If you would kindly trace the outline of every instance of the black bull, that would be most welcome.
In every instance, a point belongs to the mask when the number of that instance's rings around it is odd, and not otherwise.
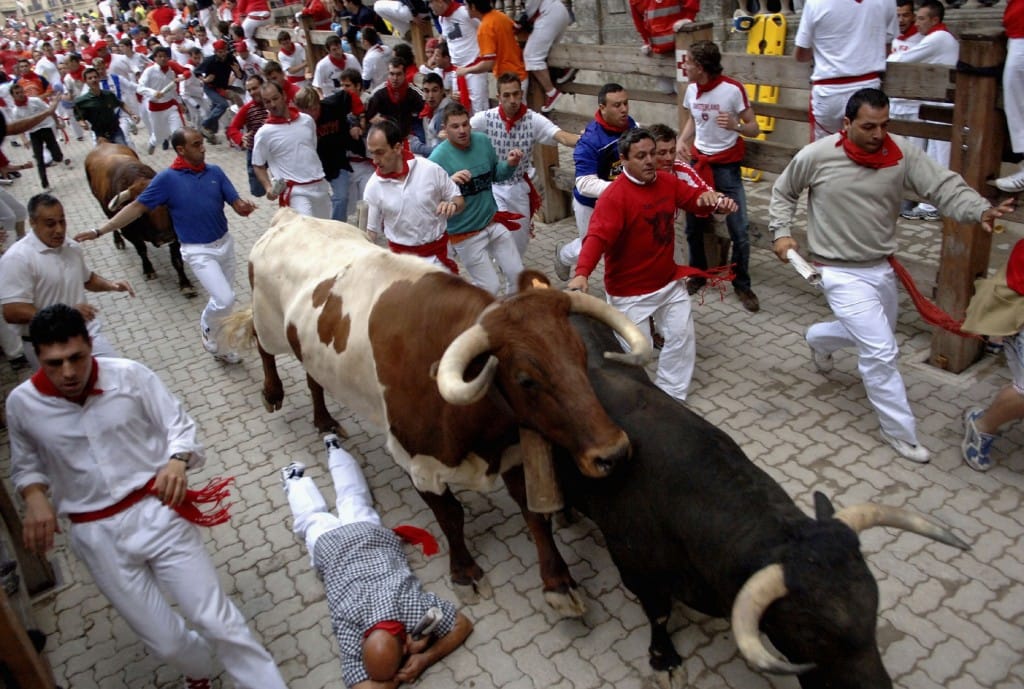
[[[591,319],[571,317],[587,348],[589,380],[611,419],[627,432],[633,445],[632,460],[622,463],[610,478],[584,478],[565,457],[558,457],[558,473],[567,506],[575,507],[596,522],[626,586],[637,596],[651,623],[650,662],[664,686],[685,686],[681,662],[666,629],[673,598],[709,616],[732,618],[737,643],[752,666],[769,672],[798,673],[803,688],[887,689],[892,686],[878,651],[875,633],[879,590],[862,556],[856,531],[874,525],[900,526],[962,548],[968,547],[942,526],[902,510],[870,505],[858,506],[834,513],[824,496],[816,494],[817,519],[806,516],[774,480],[752,463],[730,437],[656,388],[643,371],[605,360],[602,352],[620,349],[611,331]],[[759,626],[776,646],[795,666],[767,651],[757,634]],[[745,605],[753,595],[762,605]],[[743,587],[757,573],[757,585]]]

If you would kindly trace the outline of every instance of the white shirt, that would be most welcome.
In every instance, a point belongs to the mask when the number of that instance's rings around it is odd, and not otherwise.
[[[107,68],[107,73],[117,75],[120,79],[135,82],[135,72],[132,60],[122,54],[112,53],[110,63]]]
[[[957,40],[948,30],[932,30],[915,44],[900,52],[890,55],[889,60],[895,62],[930,64],[942,65],[952,68],[956,66],[959,56],[959,44]]]
[[[892,0],[805,0],[795,41],[798,47],[812,50],[814,62],[812,80],[857,76],[884,71],[888,45],[898,33],[898,21],[896,15],[896,3]]]
[[[447,43],[452,64],[459,66],[467,66],[475,62],[479,57],[479,49],[476,36],[479,22],[471,18],[466,7],[460,5],[450,16],[438,18],[441,27],[441,31]]]
[[[436,240],[446,233],[447,219],[437,214],[437,206],[442,201],[452,201],[461,195],[459,190],[446,171],[435,163],[425,158],[417,157],[409,161],[409,173],[402,179],[383,178],[374,173],[367,182],[363,197],[368,205],[368,230],[384,234],[389,241],[408,246],[419,246]]]
[[[51,84],[51,87],[57,87],[62,86],[62,78],[59,70],[56,64],[43,55],[36,63],[34,70],[35,73],[44,78]]]
[[[391,47],[383,44],[379,44],[374,46],[364,54],[362,69],[362,80],[370,82],[368,89],[373,90],[385,81],[387,77],[388,67],[388,63],[393,54]]]
[[[923,35],[916,31],[908,37],[903,38],[902,34],[893,38],[889,55],[886,61],[893,61],[893,55],[904,52],[921,41]]]
[[[27,118],[45,111],[49,106],[41,99],[37,97],[27,97],[27,101],[25,105],[16,105],[12,99],[8,97],[10,120],[17,120]],[[28,130],[31,133],[56,126],[53,118],[46,118]]]
[[[162,103],[176,98],[177,89],[175,81],[177,74],[168,66],[165,73],[155,62],[143,72],[139,80],[138,93],[156,103]],[[166,88],[162,95],[157,95]]]
[[[305,75],[305,71],[293,74],[289,70],[294,67],[306,63],[306,52],[304,47],[300,43],[293,42],[295,49],[292,55],[290,56],[281,51],[277,52],[278,61],[281,65],[288,80],[294,83],[300,84],[306,81]]]
[[[344,53],[345,61],[344,67],[339,68],[332,62],[329,55],[321,59],[315,66],[312,85],[320,90],[325,98],[341,90],[340,81],[340,76],[343,70],[350,69],[362,70],[359,60],[353,55],[349,53]]]
[[[82,246],[71,240],[66,240],[64,245],[55,249],[43,244],[31,230],[9,248],[0,259],[0,304],[32,304],[38,309],[58,303],[74,305],[86,302],[85,284],[90,278],[93,272],[86,266]],[[25,335],[28,331],[28,324],[19,326]]]
[[[254,166],[268,166],[272,178],[288,180],[294,182],[310,182],[325,178],[325,174],[316,149],[316,125],[312,118],[301,112],[297,119],[285,124],[277,124],[265,123],[255,134],[251,161]]]
[[[256,75],[262,75],[262,68],[267,63],[266,59],[254,53],[249,52],[244,59],[239,55],[236,54],[236,59],[245,74],[246,78]]]
[[[729,113],[738,117],[739,113],[749,108],[750,104],[744,86],[729,77],[724,78],[715,88],[698,95],[697,83],[692,82],[688,85],[684,96],[683,107],[689,110],[695,126],[695,147],[703,153],[711,155],[733,148],[739,135],[736,131],[721,127],[716,123],[716,118],[719,113]]]
[[[190,468],[198,468],[205,462],[204,447],[196,441],[196,426],[183,407],[151,370],[132,360],[101,357],[98,361],[98,375],[95,387],[104,392],[88,396],[83,406],[64,398],[41,394],[31,380],[23,382],[9,394],[6,408],[11,450],[12,480],[17,490],[36,484],[50,485],[55,506],[60,513],[88,512],[112,505],[142,486],[167,464],[171,455],[178,452],[193,452]]]
[[[182,65],[187,65],[189,62],[189,50],[196,45],[191,39],[184,39],[180,42],[171,42],[168,46],[170,50],[172,60]]]

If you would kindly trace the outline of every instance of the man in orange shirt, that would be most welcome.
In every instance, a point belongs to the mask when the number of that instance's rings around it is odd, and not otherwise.
[[[518,74],[525,93],[527,86],[527,74],[521,48],[515,37],[514,22],[502,12],[493,9],[491,0],[469,0],[466,6],[471,18],[479,20],[480,24],[477,30],[477,40],[479,48],[479,60],[471,66],[461,67],[456,71],[456,76],[462,77],[469,74],[492,71],[495,77],[507,72]]]

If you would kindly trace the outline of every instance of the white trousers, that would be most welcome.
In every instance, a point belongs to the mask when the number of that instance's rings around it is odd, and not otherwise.
[[[585,237],[589,223],[595,208],[582,204],[573,196],[572,207],[579,236],[563,246],[559,254],[560,260],[567,265],[574,265],[577,261],[581,252],[582,240]]]
[[[31,349],[31,345],[28,345],[22,341],[19,329],[3,320],[2,315],[0,315],[0,349],[5,357],[9,359],[14,359],[23,355],[23,349]]]
[[[657,330],[663,335],[665,342],[660,354],[654,383],[667,394],[681,401],[685,401],[695,366],[695,337],[691,303],[684,280],[677,280],[654,292],[642,295],[625,297],[607,296],[607,301],[619,310],[637,326],[647,339],[651,340],[647,319],[653,317]],[[626,342],[616,333],[622,347],[628,351]]]
[[[332,208],[331,201],[331,186],[325,179],[312,184],[295,185],[291,187],[289,206],[299,214],[322,219],[331,219]]]
[[[533,24],[533,28],[523,49],[523,58],[527,71],[535,71],[547,69],[546,59],[554,42],[558,42],[571,22],[571,18],[568,11],[563,3],[558,2],[549,4]]]
[[[201,678],[216,674],[212,656],[216,655],[239,689],[284,689],[285,685],[274,661],[248,627],[241,613],[226,595],[197,528],[155,498],[145,498],[134,506],[109,518],[72,526],[69,539],[72,549],[90,570],[96,585],[153,654],[188,677]],[[168,597],[177,604],[177,611],[171,607]],[[195,630],[186,627],[186,620]]]
[[[11,244],[18,239],[15,235],[15,225],[19,222],[25,223],[27,216],[27,210],[25,205],[5,190],[0,189],[0,229],[7,230],[8,240]]]
[[[812,348],[828,354],[845,347],[855,347],[858,355],[858,366],[869,402],[877,413],[882,430],[890,436],[914,445],[918,445],[915,420],[907,398],[905,386],[898,368],[899,353],[895,335],[898,311],[898,296],[897,277],[888,262],[865,268],[841,268],[825,266],[821,268],[822,286],[831,310],[838,320],[813,324],[805,337]]]
[[[200,318],[200,324],[203,331],[208,332],[212,340],[220,344],[220,335],[223,321],[232,311],[235,301],[235,295],[232,284],[236,264],[233,238],[229,232],[215,242],[203,244],[181,244],[181,252],[183,260],[192,269],[193,273],[210,296]]]
[[[1024,38],[1009,38],[1007,42],[1007,55],[1003,72],[1003,92],[1005,113],[1009,131],[1012,149],[1016,153],[1024,153]]]
[[[493,196],[500,211],[506,211],[522,215],[519,229],[511,233],[521,258],[524,257],[530,240],[530,215],[529,186],[524,178],[513,184],[493,184],[492,189]]]
[[[340,448],[333,448],[328,451],[328,464],[337,497],[336,504],[337,516],[330,513],[322,495],[311,478],[307,477],[286,480],[285,489],[294,520],[292,531],[305,540],[311,559],[316,541],[322,534],[351,523],[368,522],[381,525],[380,517],[374,509],[371,493],[358,463],[352,455]]]
[[[488,84],[488,73],[475,73],[467,75],[465,78],[469,93],[472,113],[483,112],[489,108]],[[458,80],[456,80],[453,90],[453,100],[460,101]]]
[[[411,10],[407,5],[398,0],[377,0],[373,4],[373,11],[384,20],[391,24],[394,29],[402,36],[410,30],[413,17]]]
[[[499,293],[501,282],[492,262],[492,258],[505,275],[508,282],[506,293],[510,294],[516,291],[519,274],[523,271],[523,264],[511,233],[501,223],[493,223],[474,236],[451,246],[466,270],[470,283],[482,288],[495,295]]]
[[[176,106],[160,111],[149,110],[149,118],[150,134],[148,142],[149,146],[157,146],[165,140],[169,139],[172,133],[177,130],[182,128],[183,124],[178,107]]]
[[[810,106],[813,125],[812,139],[817,140],[838,132],[842,127],[847,102],[854,92],[864,88],[880,88],[881,80],[876,78],[847,84],[823,85],[814,85],[811,90]]]
[[[242,24],[243,33],[250,48],[250,52],[256,52],[255,35],[257,29],[271,23],[272,19],[270,12],[258,12],[249,14],[243,21]]]

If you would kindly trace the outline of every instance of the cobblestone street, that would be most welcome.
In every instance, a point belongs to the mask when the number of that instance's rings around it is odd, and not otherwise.
[[[837,353],[835,370],[826,376],[814,371],[802,336],[808,325],[829,314],[823,296],[764,249],[754,249],[751,259],[753,286],[762,303],[760,313],[747,313],[732,293],[709,292],[695,310],[699,360],[688,405],[731,435],[754,462],[766,470],[806,512],[813,513],[812,490],[822,490],[838,508],[872,500],[937,516],[973,547],[965,553],[908,532],[877,528],[861,534],[862,548],[880,588],[879,645],[895,686],[907,689],[1021,689],[1024,680],[1024,424],[1012,425],[994,447],[998,466],[985,475],[972,471],[960,459],[962,409],[987,403],[1009,377],[1001,357],[989,355],[958,377],[926,365],[931,334],[903,293],[900,321],[901,366],[924,445],[932,451],[932,463],[920,466],[899,458],[881,440],[850,351]],[[119,251],[107,237],[85,246],[92,269],[108,278],[129,278],[139,295],[90,294],[104,321],[105,333],[123,354],[154,369],[197,419],[209,459],[193,484],[220,475],[235,476],[231,522],[203,531],[225,587],[276,659],[291,689],[341,688],[341,671],[322,588],[292,525],[277,469],[294,460],[303,461],[331,504],[333,493],[302,370],[297,361],[279,358],[286,396],[281,412],[265,413],[260,396],[262,373],[256,351],[243,352],[243,364],[229,367],[214,360],[200,344],[198,317],[207,295],[189,300],[179,294],[166,248],[149,250],[160,277],[146,282],[134,250]],[[559,619],[542,600],[536,553],[518,509],[503,487],[492,494],[460,493],[467,511],[467,541],[494,588],[493,597],[463,609],[476,625],[465,646],[426,672],[416,685],[422,689],[465,687],[476,689],[638,689],[649,684],[649,628],[638,602],[626,591],[595,527],[587,519],[556,529],[556,537],[589,607],[583,619]],[[64,689],[179,687],[181,677],[149,656],[59,537],[55,558],[63,585],[33,602],[37,623],[49,636],[47,654]],[[384,436],[331,399],[328,407],[350,435],[345,444],[364,468],[385,525],[420,525],[439,538],[442,553],[429,558],[407,547],[412,568],[430,590],[453,598],[447,575],[447,546],[431,513],[384,447]],[[796,679],[758,674],[739,656],[728,621],[703,617],[677,605],[670,627],[693,689],[797,689]],[[72,167],[52,167],[49,177],[68,214],[69,236],[103,222],[102,212],[88,190],[82,166],[89,145],[71,142]],[[235,280],[240,307],[250,303],[244,263],[252,245],[267,227],[277,205],[258,199],[259,209],[248,219],[227,212],[239,259]],[[901,258],[934,271],[940,243],[940,223],[903,223]],[[551,275],[554,243],[576,233],[572,219],[538,226],[525,263]],[[207,146],[207,161],[223,166],[243,196],[248,196],[243,154],[223,146]],[[767,221],[768,182],[750,186],[751,214]],[[23,201],[39,190],[35,170],[28,170],[10,191]],[[997,237],[991,266],[1000,267],[1019,227]],[[9,448],[4,430],[0,434],[0,472],[7,480]],[[171,163],[172,151],[141,158],[159,170]],[[4,396],[18,381],[5,364],[0,369]]]

